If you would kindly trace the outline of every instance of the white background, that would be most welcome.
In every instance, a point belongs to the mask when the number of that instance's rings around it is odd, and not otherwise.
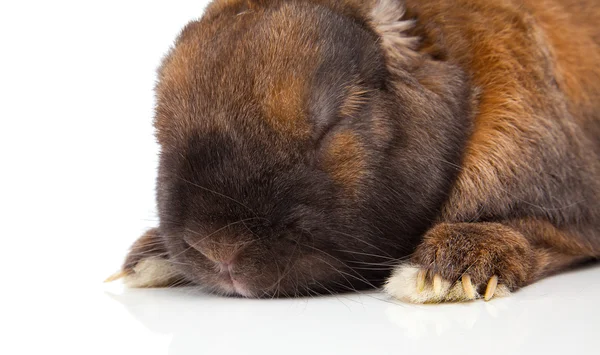
[[[247,300],[212,297],[189,290],[123,290],[118,284],[104,285],[101,281],[118,268],[129,245],[146,229],[156,225],[154,190],[158,148],[153,138],[152,117],[155,70],[182,26],[200,15],[207,1],[98,1],[5,1],[0,4],[0,239],[2,244],[0,308],[0,354],[248,354],[252,353],[321,354],[473,353],[498,354],[516,353],[597,354],[600,347],[600,301],[599,268],[590,268],[548,279],[505,299],[461,305],[413,306],[391,301],[380,293],[312,299],[286,300]]]

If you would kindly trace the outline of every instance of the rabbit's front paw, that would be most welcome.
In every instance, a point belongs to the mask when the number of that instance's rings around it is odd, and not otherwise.
[[[136,288],[166,287],[176,285],[184,284],[185,280],[178,271],[174,264],[168,258],[168,254],[156,229],[152,229],[148,231],[133,244],[120,271],[107,278],[104,282],[111,282],[122,278],[126,286]]]
[[[418,267],[412,264],[398,266],[385,285],[386,292],[392,296],[401,300],[413,303],[465,302],[484,297],[487,301],[493,297],[499,297],[508,296],[510,292],[509,288],[503,284],[498,284],[498,277],[494,275],[486,283],[479,285],[473,284],[471,277],[468,275],[464,275],[457,281],[453,282],[447,279],[443,278],[438,274],[433,275],[430,271]],[[483,295],[477,291],[483,289]]]
[[[527,240],[518,232],[509,227],[496,223],[444,223],[435,227],[428,232],[414,254],[411,263],[398,266],[386,283],[385,290],[392,296],[405,301],[416,303],[460,302],[483,298],[487,301],[493,297],[504,296],[526,284],[530,279],[533,268],[534,253]]]

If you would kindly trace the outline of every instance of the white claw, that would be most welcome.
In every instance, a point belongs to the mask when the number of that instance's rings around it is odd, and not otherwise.
[[[475,294],[475,290],[471,281],[471,279],[469,275],[463,275],[462,278],[462,286],[466,296],[469,299],[475,299],[476,295]]]
[[[418,274],[417,275],[417,290],[418,292],[422,292],[425,289],[426,275],[427,272],[424,270],[419,270]]]
[[[493,297],[497,287],[498,283],[498,277],[496,276],[492,276],[488,282],[485,293],[484,297],[485,301],[488,301]]]
[[[441,293],[442,285],[442,280],[440,275],[436,273],[433,279],[433,286],[434,292],[438,297]]]
[[[105,280],[104,279],[104,283],[109,283],[120,279],[126,276],[127,276],[127,274],[126,272],[121,270],[121,271],[115,273],[110,276]]]

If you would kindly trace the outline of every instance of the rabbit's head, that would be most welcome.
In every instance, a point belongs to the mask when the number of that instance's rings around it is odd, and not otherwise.
[[[410,36],[411,21],[405,21],[399,0],[365,1],[302,0],[296,1],[222,0],[212,3],[203,18],[186,26],[159,71],[155,125],[161,149],[158,183],[159,233],[169,258],[186,279],[216,292],[254,297],[299,295],[367,288],[380,285],[396,263],[409,254],[435,218],[455,176],[469,127],[471,90],[460,69],[419,52],[419,39]]]

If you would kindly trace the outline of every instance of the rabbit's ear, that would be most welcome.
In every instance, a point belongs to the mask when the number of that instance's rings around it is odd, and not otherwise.
[[[170,260],[162,239],[159,234],[157,229],[151,229],[139,238],[132,246],[126,258],[121,270],[108,278],[105,282],[110,282],[122,278],[127,286],[135,288],[160,287],[167,287],[187,283]]]
[[[425,88],[436,95],[435,99],[439,101],[440,107],[445,106],[452,111],[457,111],[457,103],[467,102],[472,107],[476,106],[479,95],[479,89],[469,85],[468,77],[461,68],[451,63],[441,60],[437,60],[419,51],[421,38],[408,33],[415,33],[416,19],[405,19],[405,9],[401,0],[374,0],[374,4],[370,11],[370,19],[372,27],[380,36],[380,45],[385,56],[387,69],[395,85],[409,78],[414,78]],[[400,76],[403,80],[397,80]]]
[[[418,45],[419,38],[407,35],[407,31],[414,26],[414,21],[404,19],[405,9],[401,1],[397,0],[376,0],[374,5],[370,12],[370,17],[371,23],[374,29],[379,35],[381,39],[380,44],[386,57],[388,69],[392,72],[399,69],[406,69],[411,66],[420,56],[416,50]]]

